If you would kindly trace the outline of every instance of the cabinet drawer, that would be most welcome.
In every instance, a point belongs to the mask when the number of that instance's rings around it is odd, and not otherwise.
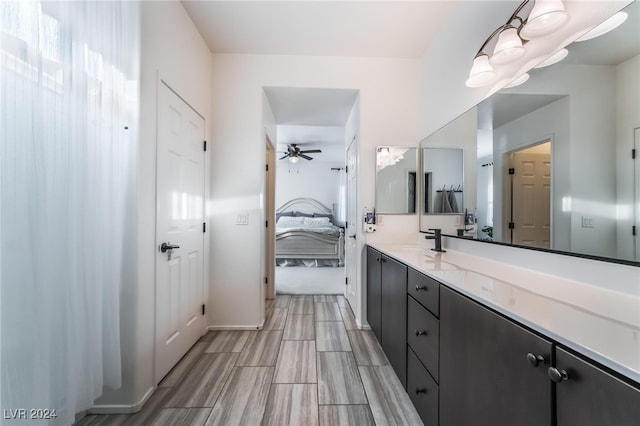
[[[411,349],[408,349],[407,366],[408,366],[407,391],[410,398],[425,426],[434,426],[438,425],[438,406],[439,390],[437,384],[424,367]]]
[[[412,297],[408,296],[407,336],[408,344],[415,353],[421,362],[425,365],[432,376],[438,381],[439,377],[439,320],[413,299]]]
[[[419,272],[409,268],[408,273],[408,284],[407,291],[412,296],[432,313],[436,316],[439,316],[439,283],[427,276]]]

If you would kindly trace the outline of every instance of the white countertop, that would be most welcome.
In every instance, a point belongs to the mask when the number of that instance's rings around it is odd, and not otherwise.
[[[451,288],[560,343],[640,383],[640,294],[629,294],[566,279],[460,252],[449,250],[445,253],[437,253],[419,245],[403,245],[373,242],[370,246],[399,261],[437,280]]]

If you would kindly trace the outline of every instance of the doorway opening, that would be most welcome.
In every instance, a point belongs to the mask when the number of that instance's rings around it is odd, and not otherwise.
[[[265,93],[275,120],[275,192],[274,205],[271,209],[275,221],[273,250],[266,261],[268,265],[274,265],[274,285],[267,297],[283,294],[303,295],[308,294],[345,294],[347,256],[345,252],[345,242],[347,230],[347,183],[346,150],[359,126],[359,114],[353,114],[358,96],[358,90],[275,87],[264,87]]]
[[[503,169],[504,188],[503,199],[504,213],[503,232],[505,242],[531,247],[552,248],[551,221],[551,178],[551,139],[504,154]]]

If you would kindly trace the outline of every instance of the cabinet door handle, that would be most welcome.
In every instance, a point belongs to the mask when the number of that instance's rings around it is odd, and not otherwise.
[[[427,331],[425,330],[416,330],[415,333],[416,336],[427,335]]]
[[[427,394],[427,389],[425,388],[416,388],[415,393],[418,394]]]
[[[554,367],[550,367],[548,370],[548,375],[551,380],[556,383],[560,383],[569,379],[569,377],[568,373],[564,370],[560,369],[560,370]]]
[[[416,291],[427,291],[428,289],[429,288],[425,285],[421,286],[420,285],[416,285],[415,287]]]
[[[541,364],[545,364],[545,357],[539,354],[535,354],[530,352],[531,353],[527,353],[527,359],[530,364],[534,367],[538,367]]]
[[[376,261],[376,262],[381,263],[381,258],[377,258]]]
[[[380,260],[382,263],[386,262],[386,259],[382,258],[380,258]]]

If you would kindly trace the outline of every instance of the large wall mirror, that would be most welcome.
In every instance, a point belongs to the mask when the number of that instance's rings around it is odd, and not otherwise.
[[[417,166],[417,149],[413,147],[393,147],[385,146],[376,148],[376,162],[375,201],[376,213],[385,214],[416,214]]]
[[[640,0],[624,8],[629,17],[621,26],[597,38],[569,45],[566,60],[548,67],[530,70],[531,78],[521,86],[501,90],[422,142],[421,147],[447,146],[447,139],[442,136],[453,132],[466,135],[465,143],[477,153],[474,162],[465,161],[465,174],[475,175],[475,199],[465,198],[465,207],[476,214],[477,227],[471,236],[476,239],[587,255],[619,260],[640,262]],[[421,216],[421,231],[433,227],[429,216]],[[454,236],[464,224],[453,224],[445,231]],[[458,137],[450,143],[458,148],[460,141]]]

